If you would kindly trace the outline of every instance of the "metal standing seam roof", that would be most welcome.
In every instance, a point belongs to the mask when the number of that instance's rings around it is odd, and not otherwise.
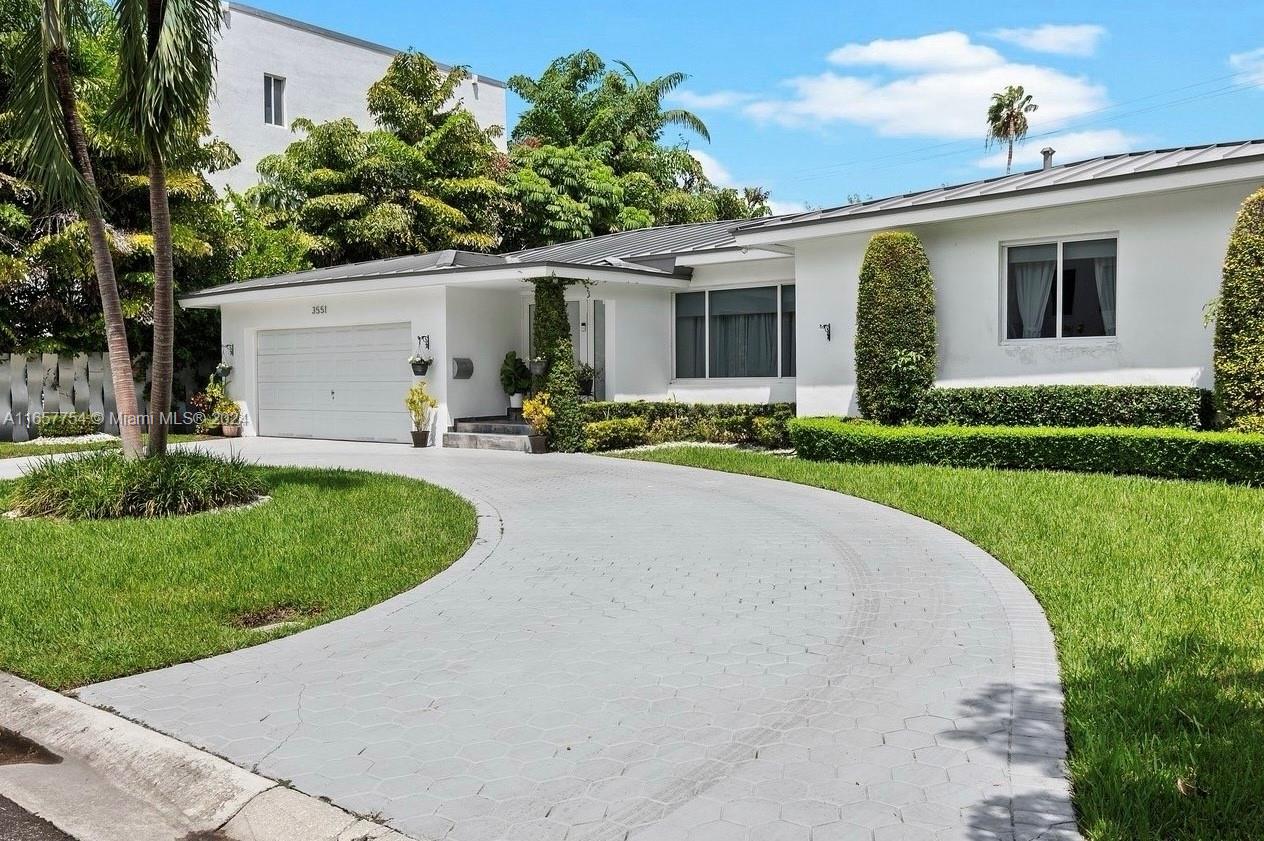
[[[448,250],[314,269],[222,285],[181,296],[189,300],[243,291],[447,271],[549,264],[599,267],[658,275],[673,275],[673,269],[647,263],[637,263],[638,259],[734,246],[732,231],[739,221],[726,221],[654,227],[615,233],[587,239],[496,255],[456,250]]]
[[[1108,155],[1014,174],[770,219],[759,220],[741,225],[737,231],[747,232],[804,225],[850,218],[1002,197],[1015,194],[1081,186],[1089,183],[1159,174],[1179,169],[1197,168],[1242,162],[1264,156],[1264,139],[1181,147]]]

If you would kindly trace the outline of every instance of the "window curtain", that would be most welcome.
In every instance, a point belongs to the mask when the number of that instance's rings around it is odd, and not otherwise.
[[[1011,264],[1015,284],[1016,300],[1022,324],[1023,338],[1040,338],[1049,300],[1053,289],[1053,278],[1056,271],[1056,261],[1034,261]]]
[[[777,318],[775,312],[750,314],[716,315],[712,317],[711,337],[712,349],[710,377],[760,377],[777,376]]]
[[[675,296],[676,315],[675,326],[675,342],[676,346],[675,375],[679,378],[701,378],[706,376],[705,359],[706,349],[705,292],[679,294]]]
[[[1094,262],[1095,279],[1105,335],[1115,335],[1116,327],[1116,257],[1096,257]]]

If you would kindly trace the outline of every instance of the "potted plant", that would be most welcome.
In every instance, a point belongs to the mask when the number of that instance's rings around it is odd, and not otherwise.
[[[404,403],[411,416],[413,428],[411,434],[413,446],[418,448],[428,446],[429,430],[429,420],[431,411],[438,406],[438,402],[427,390],[425,382],[415,382],[406,393]]]
[[[539,377],[544,375],[547,366],[545,357],[541,356],[536,356],[529,360],[528,366],[531,377]]]
[[[504,358],[500,371],[500,381],[503,389],[510,399],[510,408],[515,409],[522,409],[524,396],[531,387],[531,374],[526,364],[515,351],[510,351]]]
[[[419,351],[412,354],[408,360],[413,372],[417,376],[425,376],[432,362],[432,358],[424,356]]]
[[[583,396],[593,396],[597,371],[593,366],[587,363],[580,363],[575,369],[576,379],[580,395]]]
[[[240,421],[241,417],[240,408],[236,402],[224,397],[217,404],[215,410],[216,419],[224,437],[231,438],[240,437],[241,431]]]
[[[529,437],[532,453],[543,453],[547,451],[547,432],[553,416],[553,411],[549,404],[549,394],[545,392],[539,392],[523,401],[523,418],[533,429],[533,433]]]

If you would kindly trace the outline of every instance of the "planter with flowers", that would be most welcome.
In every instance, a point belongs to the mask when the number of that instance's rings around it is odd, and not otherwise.
[[[429,432],[429,424],[431,412],[438,406],[438,402],[427,390],[425,382],[416,382],[406,392],[404,403],[410,414],[412,422],[412,430],[411,434],[413,446],[418,448],[428,446]]]
[[[414,375],[419,376],[425,376],[433,360],[431,357],[423,356],[419,351],[410,356],[408,360]]]

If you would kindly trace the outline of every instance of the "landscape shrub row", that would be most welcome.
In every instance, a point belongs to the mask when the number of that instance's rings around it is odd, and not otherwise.
[[[869,463],[924,464],[960,467],[1002,468],[1131,474],[1162,478],[1220,481],[1264,486],[1264,435],[1170,429],[1114,427],[916,427],[912,426],[886,427],[868,422],[831,418],[805,418],[790,421],[788,432],[799,457],[810,460]]]
[[[1209,391],[1193,387],[1158,386],[1046,385],[928,389],[922,396],[912,419],[915,425],[1010,426],[1086,427],[1092,426],[1209,428],[1213,422],[1212,396]]]
[[[731,444],[750,444],[770,448],[788,447],[786,422],[795,415],[794,403],[760,404],[693,404],[670,401],[639,401],[619,402],[607,401],[582,403],[585,426],[585,450],[594,451],[624,448],[649,443],[663,443],[677,441],[696,441]]]
[[[86,412],[67,412],[41,414],[36,421],[36,428],[39,437],[46,438],[68,437],[93,434],[100,429],[96,418],[93,414]]]

